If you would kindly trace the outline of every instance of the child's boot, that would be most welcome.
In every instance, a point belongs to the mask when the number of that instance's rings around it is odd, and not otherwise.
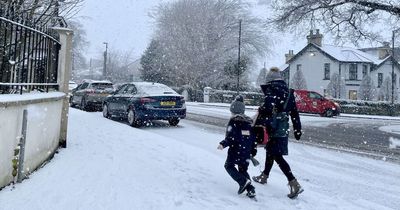
[[[238,194],[242,194],[251,183],[251,180],[247,179],[246,178],[246,182],[242,185],[240,185],[238,192]]]

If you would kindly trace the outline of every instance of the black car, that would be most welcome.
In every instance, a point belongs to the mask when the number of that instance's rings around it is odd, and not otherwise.
[[[159,83],[141,82],[130,83],[121,85],[117,91],[105,99],[103,103],[103,116],[109,118],[112,116],[127,118],[129,125],[136,127],[140,127],[145,121],[154,120],[168,120],[170,125],[175,126],[179,123],[180,119],[186,118],[186,107],[184,97],[175,92],[174,90],[165,85]]]

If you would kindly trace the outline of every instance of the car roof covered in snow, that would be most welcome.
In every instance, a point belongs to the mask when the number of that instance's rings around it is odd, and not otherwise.
[[[177,93],[171,88],[166,85],[160,83],[146,82],[133,82],[129,84],[134,84],[136,87],[139,94],[147,95],[149,96],[164,95],[177,96],[181,96]]]
[[[112,84],[112,82],[108,80],[97,80],[85,79],[81,82],[84,83],[82,82],[95,83],[101,83]]]

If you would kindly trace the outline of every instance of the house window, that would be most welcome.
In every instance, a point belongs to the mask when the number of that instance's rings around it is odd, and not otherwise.
[[[365,63],[363,66],[362,75],[363,73],[363,79],[366,75],[367,77],[368,71],[368,67]]]
[[[300,71],[302,66],[301,64],[297,64],[296,69],[298,71]]]
[[[326,80],[330,80],[330,63],[325,63],[324,66],[324,79]]]
[[[355,90],[349,90],[349,99],[352,100],[357,100],[357,91]]]
[[[350,64],[349,69],[349,80],[357,80],[357,64]]]
[[[374,71],[373,70],[373,66],[371,64],[370,66],[370,72]]]
[[[383,73],[378,73],[378,88],[380,88],[383,82]]]

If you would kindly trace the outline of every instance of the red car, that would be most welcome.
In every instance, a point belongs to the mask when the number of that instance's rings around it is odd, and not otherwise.
[[[297,108],[299,112],[310,113],[321,114],[319,115],[329,117],[338,116],[340,113],[340,105],[337,103],[324,97],[318,93],[313,91],[303,90],[296,90],[294,91],[296,102]]]

